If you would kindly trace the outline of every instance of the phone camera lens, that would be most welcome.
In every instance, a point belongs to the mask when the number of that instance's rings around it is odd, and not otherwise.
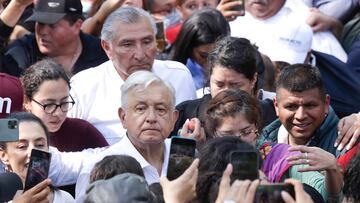
[[[8,128],[11,129],[17,129],[18,128],[18,124],[16,123],[19,123],[15,120],[9,120],[8,123]]]

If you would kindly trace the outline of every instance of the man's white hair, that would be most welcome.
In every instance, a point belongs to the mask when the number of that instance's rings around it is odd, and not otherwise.
[[[145,71],[141,70],[142,71],[137,71],[133,73],[127,78],[125,82],[121,87],[121,98],[122,108],[127,109],[127,104],[128,96],[129,92],[135,88],[140,88],[145,89],[150,85],[154,83],[156,83],[165,87],[168,91],[170,95],[171,101],[171,108],[175,110],[175,90],[171,84],[166,81],[163,80],[159,77],[153,73],[149,71]]]

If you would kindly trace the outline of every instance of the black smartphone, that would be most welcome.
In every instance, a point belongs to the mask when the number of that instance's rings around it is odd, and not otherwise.
[[[230,163],[231,163],[233,167],[233,171],[231,175],[231,180],[233,181],[237,179],[242,180],[248,179],[250,180],[254,180],[259,178],[259,156],[257,152],[252,150],[241,150],[239,151],[234,151],[230,153]]]
[[[19,136],[18,121],[17,119],[0,119],[0,142],[9,142],[18,141]]]
[[[30,162],[29,162],[27,175],[26,177],[24,191],[25,191],[33,187],[44,180],[48,177],[48,175],[50,164],[51,154],[48,152],[43,151],[35,149],[32,149],[30,158]]]
[[[171,140],[170,152],[168,164],[167,177],[169,180],[173,180],[183,174],[186,169],[190,166],[194,159],[196,146],[196,141],[193,139],[184,138],[178,137],[172,137]]]
[[[294,186],[290,184],[280,183],[273,183],[271,184],[263,185],[259,185],[256,191],[254,202],[255,203],[284,203],[284,202],[281,196],[281,191],[285,191],[288,192],[295,200],[295,195]]]
[[[243,11],[245,14],[245,6],[244,8],[245,1],[243,0],[234,0],[232,1],[237,1],[241,2],[241,5],[238,5],[231,8],[231,10],[236,11]]]

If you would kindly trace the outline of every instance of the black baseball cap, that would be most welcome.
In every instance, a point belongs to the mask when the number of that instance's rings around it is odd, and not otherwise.
[[[45,24],[53,24],[57,22],[63,18],[66,14],[78,14],[82,15],[82,5],[80,0],[38,0],[35,6],[34,11],[34,13],[25,21],[34,21],[39,22]]]

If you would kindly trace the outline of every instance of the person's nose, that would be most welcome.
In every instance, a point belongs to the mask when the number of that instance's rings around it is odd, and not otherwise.
[[[32,149],[36,148],[35,147],[33,144],[29,144],[29,145],[26,152],[27,154],[28,159],[30,159]]]
[[[294,117],[296,118],[294,119],[301,120],[305,119],[307,114],[306,113],[306,109],[302,106],[298,106],[300,107],[296,110],[295,115]]]
[[[151,123],[156,123],[157,115],[155,109],[149,109],[146,117],[146,122]]]
[[[60,106],[57,106],[57,107],[53,113],[51,114],[54,116],[59,116],[65,113],[61,110]]]
[[[145,48],[140,45],[142,44],[137,44],[134,51],[134,58],[137,60],[142,60],[145,56]]]

